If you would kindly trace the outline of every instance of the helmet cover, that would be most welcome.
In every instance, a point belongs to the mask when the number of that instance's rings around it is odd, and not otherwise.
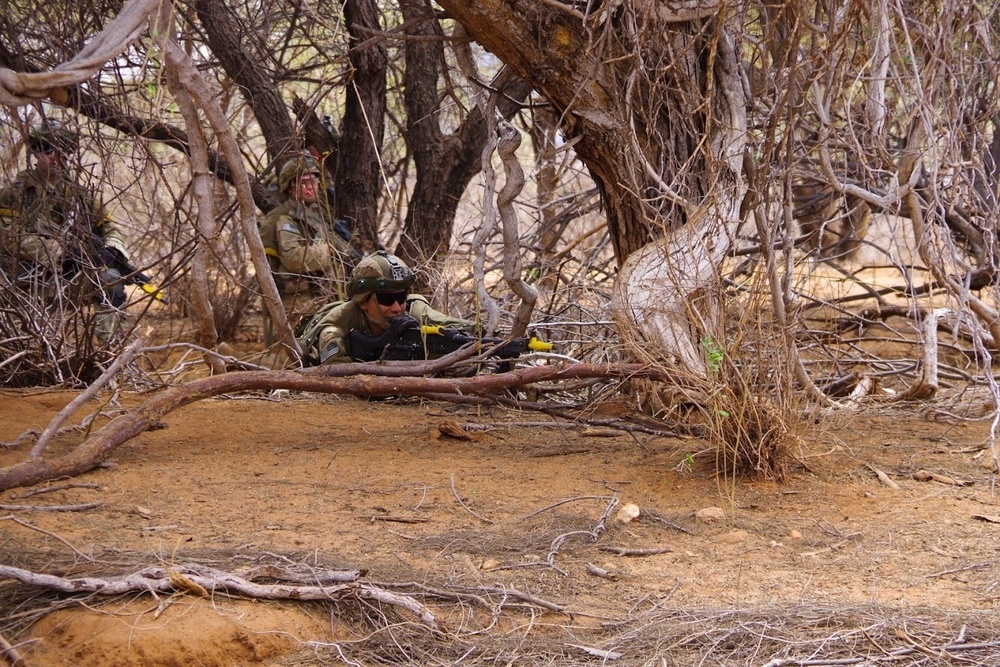
[[[399,291],[408,290],[417,279],[408,266],[395,256],[382,250],[363,258],[356,266],[347,287],[349,297],[355,301],[363,301],[371,292]]]
[[[33,153],[42,153],[59,152],[65,154],[75,152],[78,146],[78,137],[76,133],[53,121],[44,121],[41,125],[32,131],[27,138],[27,145]]]
[[[308,173],[312,173],[319,176],[321,173],[320,169],[312,155],[307,153],[303,153],[288,160],[281,169],[278,176],[278,187],[280,192],[285,192],[290,184],[296,179],[302,175]]]

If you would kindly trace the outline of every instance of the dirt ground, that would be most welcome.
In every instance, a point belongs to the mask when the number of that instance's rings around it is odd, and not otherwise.
[[[434,635],[412,612],[351,598],[332,603],[248,600],[214,592],[88,597],[68,605],[48,594],[49,614],[38,614],[39,598],[12,581],[0,581],[0,634],[33,666],[407,664],[763,664],[768,660],[901,653],[893,664],[947,664],[910,647],[998,640],[1000,517],[988,445],[989,421],[952,423],[916,406],[886,404],[859,414],[821,415],[803,432],[785,483],[723,480],[713,474],[714,458],[695,437],[659,437],[558,422],[543,415],[418,401],[369,401],[347,397],[279,393],[222,397],[198,402],[165,416],[163,424],[115,450],[108,466],[71,480],[76,485],[28,497],[30,492],[66,484],[68,480],[0,493],[0,564],[73,576],[124,576],[154,564],[168,569],[194,563],[237,574],[262,564],[364,570],[364,582],[421,598],[446,630]],[[0,441],[10,442],[27,429],[43,429],[73,392],[0,392]],[[2,466],[26,458],[30,444],[0,450]],[[100,503],[83,511],[29,511],[20,508]],[[69,433],[52,445],[52,454],[78,443],[82,435]],[[628,522],[619,509],[636,505],[640,515]]]

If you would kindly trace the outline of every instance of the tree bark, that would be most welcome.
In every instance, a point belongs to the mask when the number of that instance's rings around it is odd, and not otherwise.
[[[377,204],[383,183],[380,158],[383,139],[386,107],[387,49],[380,40],[370,39],[371,34],[380,30],[378,4],[373,0],[344,0],[344,17],[350,37],[350,61],[354,72],[346,87],[345,111],[342,121],[340,158],[335,177],[339,213],[350,222],[359,246],[366,252],[379,248]]]
[[[221,151],[233,174],[239,211],[238,220],[247,242],[263,297],[264,305],[273,319],[280,338],[279,342],[283,351],[294,361],[301,359],[301,351],[291,329],[269,266],[258,231],[249,180],[236,142],[222,110],[217,106],[204,81],[185,53],[172,37],[172,32],[169,28],[171,19],[170,5],[164,5],[155,24],[151,19],[151,25],[160,26],[157,32],[167,67],[174,69],[171,75],[198,106],[204,110],[206,118],[220,143]]]
[[[212,184],[209,179],[207,147],[194,100],[180,82],[180,78],[175,65],[167,69],[167,82],[189,130],[190,144],[190,162],[192,177],[191,189],[195,199],[197,210],[195,225],[197,232],[195,236],[196,247],[192,262],[191,295],[197,318],[201,346],[213,350],[219,341],[208,285],[209,279],[209,264],[215,254],[210,247],[216,237],[215,202]],[[225,373],[225,366],[214,356],[204,355],[204,360],[213,373]]]
[[[239,86],[247,103],[251,108],[265,139],[268,153],[272,161],[276,161],[298,146],[289,111],[274,78],[263,65],[267,62],[266,57],[253,47],[256,42],[252,34],[248,34],[235,19],[225,3],[214,0],[196,0],[194,7],[205,32],[208,45],[224,70]]]
[[[440,261],[450,250],[452,230],[458,206],[470,180],[481,171],[480,155],[487,139],[487,124],[482,103],[473,105],[457,130],[449,132],[443,129],[442,104],[451,99],[448,90],[442,88],[442,66],[445,62],[444,34],[435,15],[427,4],[419,0],[403,0],[400,5],[408,38],[405,47],[404,100],[407,116],[404,137],[416,168],[416,177],[404,224],[403,233],[395,253],[410,265],[420,267]],[[506,69],[498,74],[488,87],[499,92],[496,107],[504,118],[510,119],[530,92],[530,85]]]
[[[601,188],[618,264],[645,244],[697,218],[705,199],[712,196],[720,213],[733,209],[729,202],[741,196],[740,172],[746,125],[746,109],[735,50],[723,26],[711,18],[678,18],[714,14],[714,3],[703,3],[702,10],[673,14],[658,3],[636,2],[630,10],[612,11],[612,5],[583,17],[549,4],[481,0],[474,2],[446,0],[440,3],[478,41],[516,71],[560,111],[563,129]]]
[[[657,359],[671,360],[698,376],[706,372],[698,343],[707,332],[719,337],[721,297],[717,289],[719,269],[739,225],[739,204],[743,196],[742,162],[746,136],[746,103],[736,48],[716,13],[718,4],[707,1],[675,10],[656,2],[638,1],[627,5],[607,4],[586,15],[567,5],[496,0],[440,0],[441,4],[473,37],[524,78],[552,104],[561,117],[561,129],[590,170],[601,192],[619,270],[614,307],[622,321],[622,334],[637,344],[633,351],[646,356],[654,345]]]

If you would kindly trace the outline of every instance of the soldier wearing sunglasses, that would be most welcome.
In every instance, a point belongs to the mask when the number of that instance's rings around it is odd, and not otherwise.
[[[379,251],[362,259],[355,267],[347,286],[348,301],[330,303],[302,322],[296,332],[307,364],[313,365],[354,361],[355,357],[351,354],[349,336],[353,331],[376,339],[390,330],[390,321],[407,314],[421,324],[440,326],[475,334],[479,328],[473,322],[451,317],[432,308],[424,297],[409,291],[415,281],[415,275],[400,259],[384,251]]]

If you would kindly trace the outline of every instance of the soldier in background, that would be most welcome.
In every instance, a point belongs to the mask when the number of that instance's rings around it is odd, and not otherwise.
[[[334,231],[334,223],[321,177],[321,172],[314,158],[306,153],[290,159],[278,173],[278,192],[286,197],[285,201],[266,215],[260,226],[261,239],[286,311],[293,322],[294,316],[310,311],[318,300],[329,300],[341,297],[341,286],[350,271],[352,252],[349,242]],[[274,333],[269,322],[265,322],[265,342],[270,345]]]
[[[119,328],[126,297],[122,272],[102,260],[102,256],[115,258],[120,266],[128,265],[123,232],[106,213],[102,204],[93,192],[81,185],[69,168],[69,159],[78,149],[78,135],[54,122],[46,122],[28,136],[29,161],[35,165],[18,174],[12,183],[0,189],[0,252],[15,284],[37,297],[52,301],[62,285],[80,288],[79,300],[67,295],[69,302],[83,303],[92,300],[99,305],[94,331],[100,341],[107,342]]]

